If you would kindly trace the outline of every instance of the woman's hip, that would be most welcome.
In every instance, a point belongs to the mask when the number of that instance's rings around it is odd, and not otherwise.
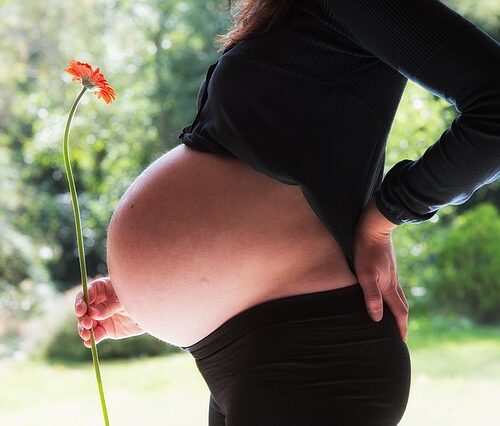
[[[397,424],[405,411],[410,389],[411,364],[408,348],[401,338],[393,315],[388,305],[384,304],[384,316],[378,323],[371,320],[366,310],[362,289],[359,282],[349,286],[325,291],[296,295],[273,300],[256,305],[231,318],[212,333],[194,345],[183,348],[192,354],[217,406],[226,418],[226,425],[340,425],[388,426]]]

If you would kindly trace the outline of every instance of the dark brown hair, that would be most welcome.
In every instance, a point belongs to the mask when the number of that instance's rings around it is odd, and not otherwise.
[[[226,34],[215,36],[220,46],[219,51],[223,51],[229,46],[253,35],[268,32],[277,26],[284,18],[293,0],[228,0],[227,7],[230,11],[234,5],[236,10],[234,14],[234,22]]]

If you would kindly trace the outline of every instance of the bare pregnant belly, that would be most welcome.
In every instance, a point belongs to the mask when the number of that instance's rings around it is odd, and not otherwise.
[[[109,274],[118,297],[132,318],[148,333],[174,345],[188,346],[203,338],[231,317],[256,304],[272,299],[348,286],[358,281],[349,268],[344,254],[335,240],[317,217],[303,196],[299,186],[286,185],[252,169],[240,160],[197,151],[180,144],[148,166],[126,191],[114,213],[108,229],[107,256]]]

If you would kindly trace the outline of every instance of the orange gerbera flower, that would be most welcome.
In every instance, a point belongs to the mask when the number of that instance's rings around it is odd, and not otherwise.
[[[108,105],[114,99],[116,98],[116,94],[113,88],[109,86],[98,66],[94,71],[89,64],[74,60],[69,61],[69,67],[63,70],[74,76],[73,77],[72,81],[79,81],[89,92],[96,92],[97,97],[102,98]]]
[[[76,235],[83,293],[83,298],[88,307],[89,298],[87,284],[87,273],[86,269],[82,227],[81,222],[80,212],[72,168],[69,153],[69,138],[71,123],[79,103],[86,91],[95,92],[98,97],[103,99],[108,104],[113,101],[116,96],[114,89],[109,86],[99,68],[93,69],[89,64],[80,62],[72,59],[69,63],[69,67],[64,70],[73,76],[73,81],[77,81],[81,83],[83,88],[74,101],[67,119],[63,140],[63,151],[64,161],[75,219]],[[90,333],[90,345],[102,408],[105,426],[109,426],[109,421],[100,371],[99,361],[95,335],[93,326],[89,329]]]

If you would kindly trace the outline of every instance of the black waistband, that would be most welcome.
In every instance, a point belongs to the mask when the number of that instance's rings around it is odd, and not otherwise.
[[[266,301],[253,306],[241,312],[230,318],[208,335],[192,345],[185,347],[180,347],[185,351],[189,352],[196,358],[206,357],[250,331],[267,324],[274,324],[281,321],[297,320],[302,321],[308,318],[317,318],[323,315],[342,315],[356,313],[368,316],[364,305],[364,295],[361,285],[357,282],[348,286],[317,292],[294,295]]]

